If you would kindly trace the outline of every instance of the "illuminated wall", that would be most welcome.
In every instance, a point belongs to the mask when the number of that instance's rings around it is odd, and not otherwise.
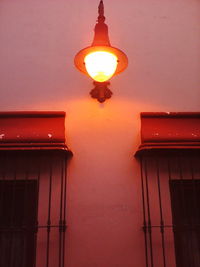
[[[199,31],[200,15],[200,1],[179,0],[167,1],[151,0],[133,1],[105,0],[106,21],[109,26],[111,43],[125,51],[129,59],[129,67],[124,73],[112,79],[111,89],[115,95],[102,105],[89,97],[89,91],[93,86],[91,80],[80,73],[73,67],[73,58],[78,51],[92,42],[94,25],[96,20],[98,1],[90,0],[56,0],[1,0],[0,5],[0,88],[1,92],[0,111],[19,110],[62,110],[66,112],[66,129],[67,143],[75,155],[69,164],[68,185],[68,227],[66,252],[68,267],[130,267],[144,266],[144,249],[142,229],[142,208],[138,162],[132,157],[140,142],[140,127],[139,112],[144,111],[198,111],[200,107],[199,101],[200,39]]]

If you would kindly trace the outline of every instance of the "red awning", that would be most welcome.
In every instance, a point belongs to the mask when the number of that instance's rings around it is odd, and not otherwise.
[[[57,150],[67,152],[65,153],[71,154],[71,151],[67,147],[65,137],[65,112],[52,112],[48,111],[42,112],[22,111],[24,112],[0,112],[0,150]]]

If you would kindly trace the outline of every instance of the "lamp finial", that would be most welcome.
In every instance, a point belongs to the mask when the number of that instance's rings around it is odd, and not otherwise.
[[[98,18],[98,22],[103,21],[104,23],[105,19],[104,12],[104,7],[103,0],[101,0],[98,7],[98,11],[99,15]]]

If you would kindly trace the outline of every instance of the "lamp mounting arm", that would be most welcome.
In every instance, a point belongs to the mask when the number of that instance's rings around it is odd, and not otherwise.
[[[96,99],[101,103],[102,103],[107,99],[111,98],[112,94],[112,92],[108,87],[110,84],[110,82],[98,82],[94,81],[93,83],[95,87],[92,89],[90,93],[91,97]]]

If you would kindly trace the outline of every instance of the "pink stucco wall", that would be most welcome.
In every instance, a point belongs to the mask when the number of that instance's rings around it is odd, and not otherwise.
[[[93,87],[91,80],[80,73],[73,67],[73,57],[78,51],[91,43],[93,36],[93,29],[97,14],[98,1],[90,0],[42,0],[1,0],[0,5],[0,110],[62,110],[67,112],[66,127],[67,143],[75,154],[69,165],[68,184],[68,228],[66,254],[68,267],[133,267],[144,266],[140,183],[138,163],[134,160],[133,155],[139,143],[140,129],[139,112],[144,111],[199,111],[200,55],[200,35],[199,31],[200,15],[200,2],[196,0],[175,0],[171,1],[149,0],[134,0],[119,1],[105,0],[105,10],[110,31],[111,44],[125,51],[129,59],[129,67],[124,73],[112,79],[111,89],[114,93],[113,97],[104,104],[100,104],[89,97],[89,90]]]

